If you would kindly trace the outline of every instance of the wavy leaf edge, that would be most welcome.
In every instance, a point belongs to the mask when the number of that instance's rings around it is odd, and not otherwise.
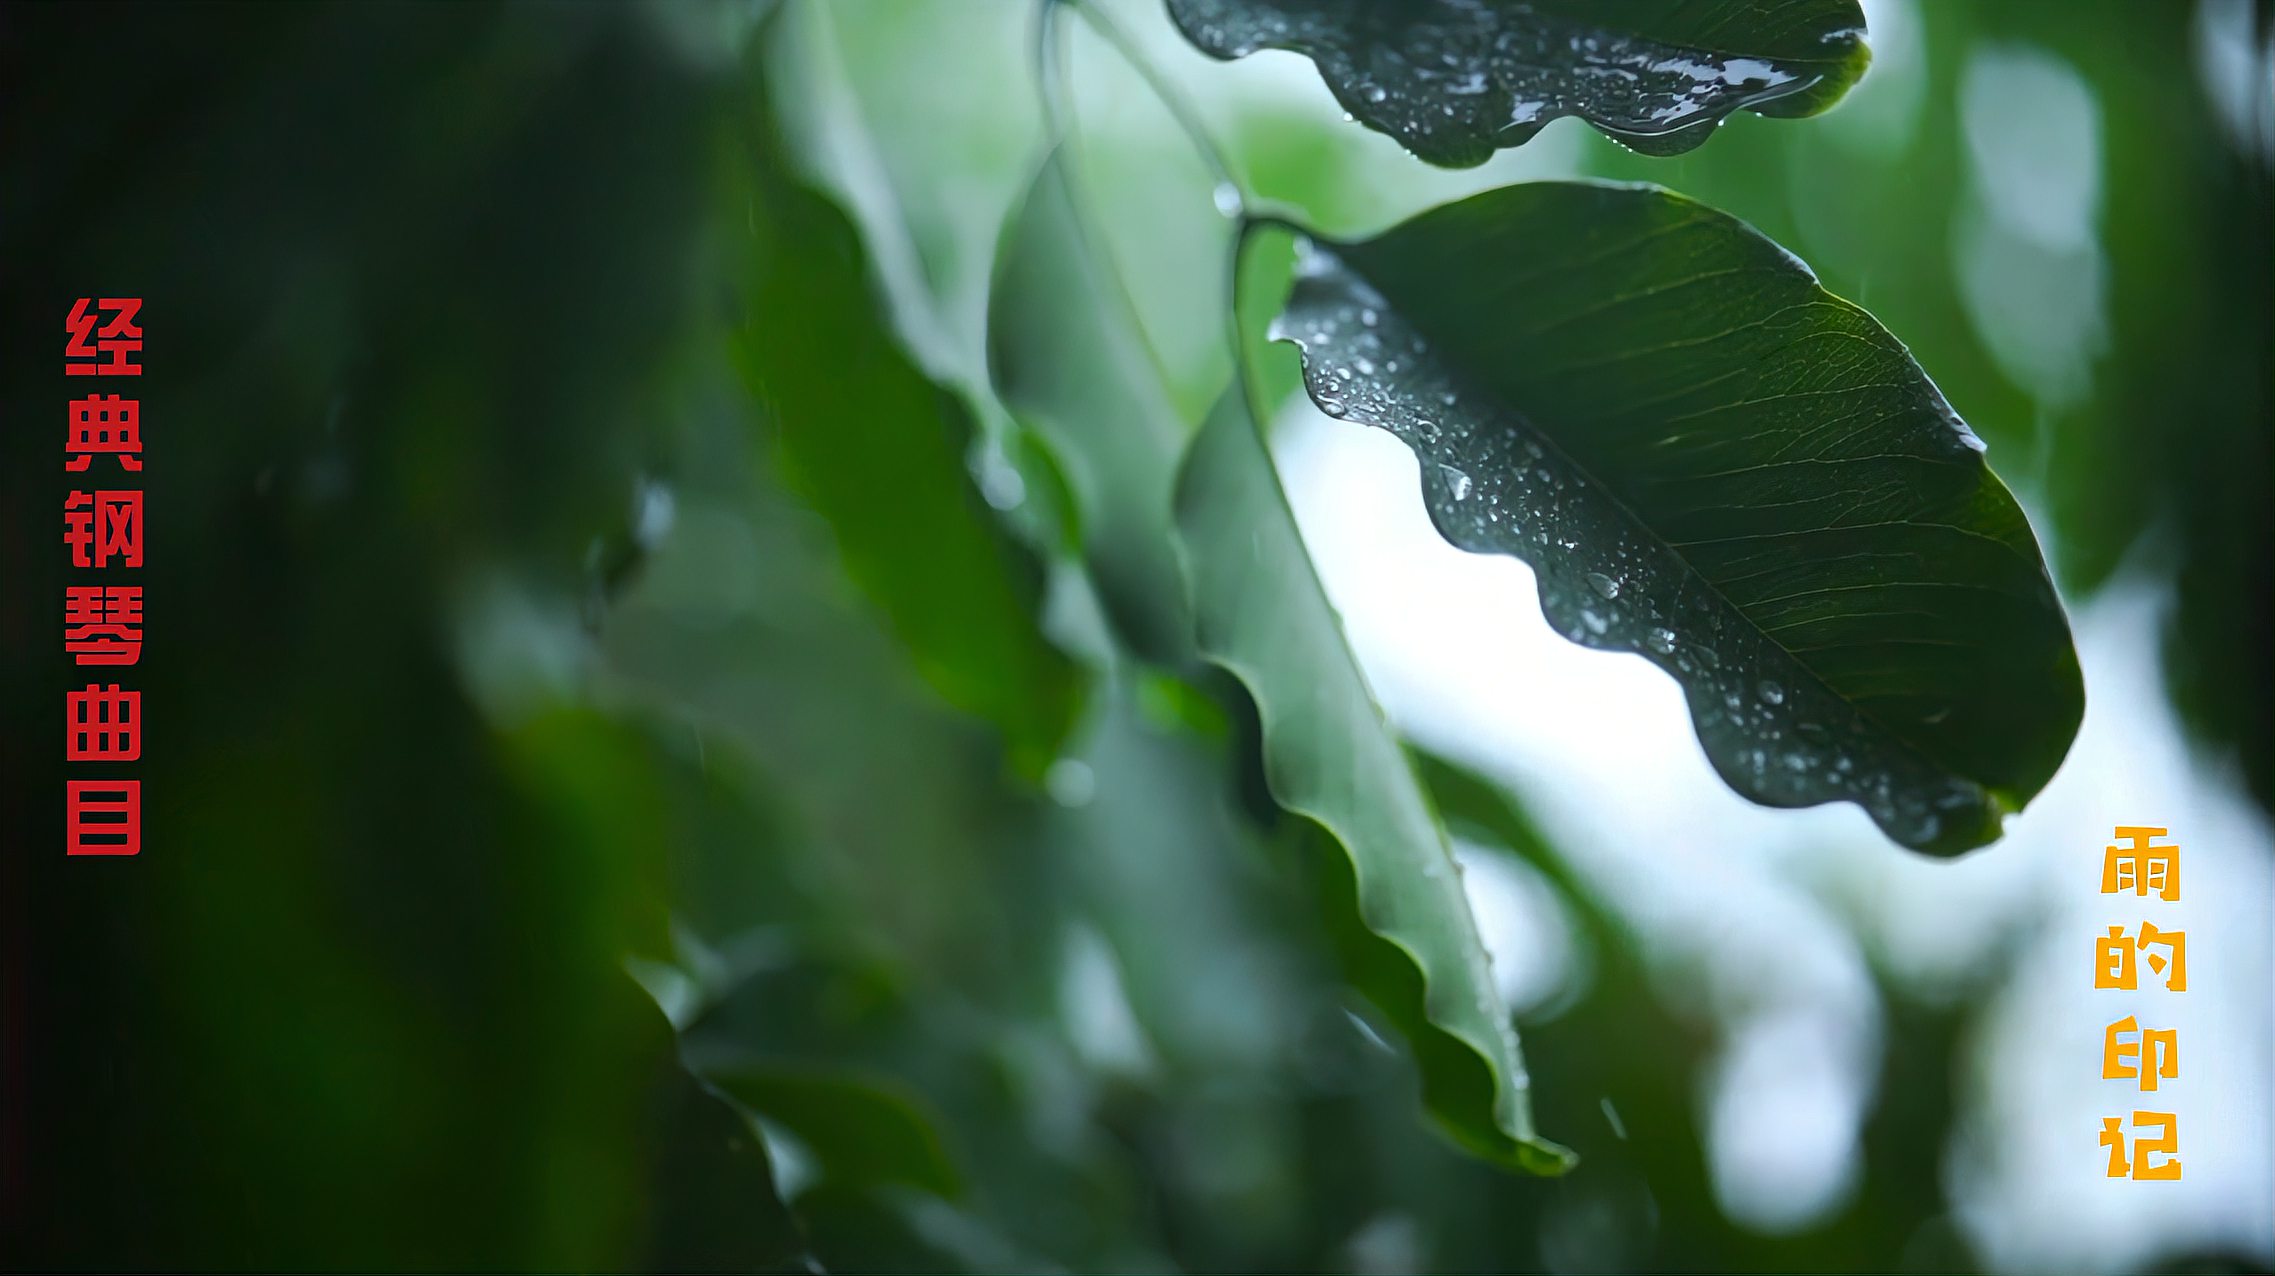
[[[1578,117],[1625,148],[1661,158],[1701,146],[1723,121],[1740,111],[1793,119],[1827,111],[1861,79],[1870,62],[1864,15],[1855,0],[1816,0],[1804,37],[1780,28],[1753,33],[1759,44],[1729,48],[1720,22],[1708,20],[1715,33],[1648,32],[1649,14],[1631,28],[1601,19],[1601,7],[1542,1],[1450,4],[1443,0],[1396,0],[1396,19],[1380,17],[1391,8],[1326,4],[1319,0],[1166,0],[1172,22],[1188,42],[1208,56],[1229,62],[1270,48],[1305,56],[1349,117],[1394,139],[1427,163],[1461,169],[1482,163],[1499,150],[1524,145],[1557,118]],[[1756,6],[1724,5],[1747,18]]]
[[[1490,1160],[1541,1175],[1561,1175],[1577,1162],[1571,1151],[1538,1135],[1529,1110],[1530,1085],[1512,1015],[1501,1002],[1444,827],[1402,743],[1381,714],[1304,549],[1272,462],[1246,405],[1229,395],[1195,436],[1180,465],[1174,507],[1178,555],[1192,596],[1197,652],[1238,681],[1257,707],[1267,788],[1278,807],[1315,825],[1332,839],[1353,877],[1359,921],[1370,935],[1400,953],[1423,989],[1421,1015],[1433,1030],[1468,1053],[1490,1081],[1492,1138],[1447,1110],[1425,1086],[1425,1102],[1437,1127],[1456,1143]],[[1268,484],[1287,520],[1276,529],[1303,558],[1306,601],[1320,609],[1355,697],[1378,730],[1382,756],[1372,768],[1354,768],[1392,786],[1386,805],[1396,810],[1384,818],[1427,821],[1428,837],[1406,839],[1425,859],[1415,874],[1439,892],[1439,921],[1451,921],[1460,976],[1450,975],[1420,926],[1395,915],[1400,911],[1361,850],[1368,840],[1351,829],[1355,818],[1304,792],[1285,742],[1310,736],[1292,731],[1269,671],[1213,634],[1223,617],[1208,601],[1200,528],[1205,484],[1221,480],[1224,462],[1212,459],[1212,448],[1248,451],[1231,461],[1258,467],[1248,481]],[[1418,1057],[1429,1043],[1413,1042]]]
[[[1441,534],[1459,549],[1516,557],[1534,569],[1544,615],[1561,634],[1583,646],[1634,653],[1663,668],[1683,688],[1695,732],[1719,775],[1738,793],[1761,805],[1791,808],[1848,800],[1863,808],[1893,841],[1928,853],[1948,856],[1997,840],[2004,817],[2020,809],[2050,780],[2082,717],[2083,691],[2067,621],[2026,518],[2003,484],[1980,460],[1983,447],[1899,341],[1867,311],[1827,291],[1805,262],[1741,220],[1653,184],[1592,181],[1543,181],[1501,187],[1424,211],[1369,239],[1338,241],[1285,222],[1264,223],[1295,234],[1309,248],[1286,306],[1272,328],[1273,339],[1298,347],[1307,395],[1329,416],[1382,428],[1402,440],[1417,457],[1426,508]],[[1436,422],[1407,403],[1362,405],[1353,390],[1352,368],[1373,372],[1365,356],[1336,362],[1322,357],[1321,340],[1334,338],[1333,325],[1312,327],[1309,341],[1290,321],[1308,284],[1332,278],[1347,312],[1364,318],[1372,341],[1378,324],[1386,344],[1405,343],[1411,364],[1408,381],[1425,381],[1437,359],[1430,342],[1397,319],[1396,308],[1347,257],[1450,209],[1519,192],[1559,190],[1666,200],[1689,217],[1735,233],[1746,250],[1765,256],[1761,266],[1796,274],[1821,301],[1885,339],[1889,354],[1915,374],[1923,404],[1931,404],[1949,447],[1979,469],[1980,493],[2016,524],[2027,548],[2043,620],[2061,644],[2048,673],[2062,743],[2040,773],[2014,785],[1976,782],[1921,754],[1904,774],[1857,772],[1840,778],[1846,792],[1816,795],[1765,765],[1772,761],[1795,765],[1796,754],[1812,747],[1794,735],[1783,758],[1771,758],[1758,737],[1742,752],[1716,740],[1714,730],[1752,716],[1756,733],[1774,745],[1779,733],[1765,724],[1781,719],[1800,724],[1824,707],[1808,698],[1808,686],[1786,686],[1766,677],[1742,691],[1712,687],[1719,701],[1704,700],[1705,673],[1665,625],[1631,626],[1624,637],[1599,616],[1616,596],[1616,570],[1606,553],[1598,571],[1564,566],[1537,533],[1531,547],[1485,541],[1454,524],[1450,511],[1460,506],[1476,483],[1470,471],[1437,451]],[[1560,451],[1555,437],[1517,408],[1485,392],[1478,397],[1516,424],[1530,461],[1543,477],[1535,496],[1576,479],[1579,490],[1601,496],[1650,538],[1658,529],[1624,504],[1618,490]],[[1879,736],[1839,737],[1823,756],[1851,769],[1844,746],[1890,753]],[[1601,599],[1588,599],[1583,591],[1551,588],[1558,573],[1597,586]],[[1810,672],[1810,667],[1758,630],[1759,646]],[[1753,625],[1755,621],[1739,605],[1710,588],[1715,604]],[[1433,388],[1448,410],[1458,401],[1449,381]],[[1674,561],[1711,587],[1712,578],[1678,553]],[[1558,531],[1558,549],[1570,555],[1583,549]],[[1854,714],[1852,702],[1820,683],[1830,699]],[[1899,753],[1913,748],[1902,735],[1886,732]],[[1391,373],[1402,370],[1395,353],[1385,361]],[[1571,474],[1549,475],[1561,462]],[[1834,782],[1829,763],[1823,783]],[[1515,539],[1516,514],[1507,533]],[[1547,503],[1554,519],[1557,497]]]

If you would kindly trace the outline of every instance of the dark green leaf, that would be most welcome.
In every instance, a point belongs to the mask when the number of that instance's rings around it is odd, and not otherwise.
[[[2053,775],[2078,727],[2084,695],[2066,621],[2023,513],[1984,463],[1979,444],[1896,339],[1860,309],[1823,291],[1802,263],[1740,222],[1662,190],[1540,182],[1493,191],[1426,213],[1370,241],[1315,248],[1300,275],[1279,332],[1303,349],[1307,389],[1326,412],[1388,429],[1417,451],[1429,513],[1448,541],[1473,552],[1514,554],[1535,566],[1548,620],[1576,643],[1641,654],[1681,681],[1706,753],[1734,790],[1772,807],[1855,801],[1898,843],[1940,854],[1985,844]]]
[[[1509,1013],[1499,997],[1445,834],[1397,739],[1387,727],[1346,644],[1337,617],[1318,582],[1260,436],[1242,406],[1229,397],[1196,437],[1180,475],[1176,504],[1178,536],[1190,574],[1198,642],[1203,654],[1240,678],[1254,698],[1261,719],[1266,778],[1279,805],[1314,822],[1339,844],[1335,913],[1351,915],[1371,936],[1342,936],[1359,985],[1411,1041],[1432,1113],[1458,1143],[1484,1156],[1546,1174],[1568,1166],[1565,1150],[1538,1137],[1531,1122],[1527,1076]]]
[[[823,1177],[834,1184],[864,1186],[895,1182],[951,1198],[961,1192],[961,1180],[933,1131],[932,1119],[888,1078],[844,1075],[811,1067],[741,1064],[710,1070],[709,1080],[744,1105],[778,1123],[811,1148]]]
[[[689,1072],[681,1061],[670,1025],[651,1010],[656,1066],[646,1113],[648,1212],[645,1243],[638,1256],[639,1266],[651,1270],[799,1270],[806,1247],[795,1222],[778,1196],[764,1144],[747,1116],[731,1101]]]
[[[1669,156],[1698,146],[1721,120],[1740,108],[1786,118],[1827,109],[1861,76],[1870,57],[1856,0],[1795,0],[1775,5],[1744,0],[1169,0],[1170,13],[1189,39],[1212,56],[1236,59],[1265,48],[1292,50],[1310,57],[1347,112],[1433,163],[1461,168],[1481,163],[1497,149],[1521,145],[1556,117],[1579,116],[1636,151]]]
[[[847,574],[881,607],[927,681],[952,703],[997,725],[1021,771],[1037,777],[1056,755],[1080,700],[1079,677],[1070,660],[1040,630],[1041,565],[1009,534],[981,496],[966,461],[976,430],[971,408],[916,367],[883,317],[857,230],[841,210],[794,179],[763,109],[745,144],[742,194],[750,240],[737,354],[752,391],[772,420],[790,479],[832,526]]]

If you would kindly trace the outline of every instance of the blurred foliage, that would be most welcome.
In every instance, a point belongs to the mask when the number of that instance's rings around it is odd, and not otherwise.
[[[725,197],[747,209],[749,267],[737,349],[740,364],[779,438],[784,461],[806,501],[831,523],[847,573],[886,611],[921,671],[950,702],[998,723],[1021,770],[1036,778],[1055,756],[1074,717],[1078,690],[1072,663],[1036,627],[1042,568],[994,515],[965,468],[977,432],[972,413],[952,391],[934,384],[910,361],[871,300],[872,281],[856,228],[840,211],[794,181],[761,79],[751,78],[751,126],[731,141],[728,168],[744,180]]]
[[[1043,159],[1024,3],[643,4],[11,6],[0,12],[0,294],[8,299],[0,608],[0,923],[5,935],[0,1261],[25,1268],[435,1267],[857,1269],[1970,1268],[1938,1171],[1956,1113],[1950,1061],[1978,1006],[1921,1006],[1876,972],[1890,1024],[1856,1194],[1834,1215],[1774,1239],[1727,1220],[1710,1175],[1697,1081],[1718,1029],[1657,970],[1635,920],[1489,783],[1431,758],[1418,771],[1454,832],[1536,872],[1574,920],[1581,984],[1524,1024],[1537,1123],[1583,1157],[1565,1179],[1515,1177],[1463,1155],[1421,1121],[1423,1076],[1341,964],[1325,847],[1269,799],[1257,705],[1171,640],[1141,643],[1094,558],[1099,494],[1140,467],[1072,447],[1065,429],[1157,409],[1128,369],[1043,367],[1057,420],[988,399],[988,295],[1007,218]],[[2184,26],[2141,6],[2032,3],[1924,12],[1928,84],[1895,149],[1856,149],[1807,125],[1739,117],[1693,156],[1648,163],[1584,141],[1590,165],[1660,181],[1748,218],[1889,322],[1997,450],[2044,460],[2034,486],[2066,585],[2090,588],[2135,552],[2179,564],[2174,687],[2266,793],[2266,514],[2267,294],[2228,283],[2266,276],[2267,170],[2225,144],[2192,89]],[[83,294],[145,296],[149,648],[124,681],[148,693],[144,854],[132,861],[64,861],[56,716],[75,675],[55,646],[60,400],[56,320]],[[2049,408],[1998,364],[1949,281],[1966,175],[1957,69],[1979,39],[2056,48],[2101,94],[2109,334],[2089,395]],[[1206,174],[1092,139],[1083,171],[1124,271],[1181,431],[1225,383],[1220,288]],[[1381,215],[1343,136],[1262,111],[1224,126],[1248,185],[1338,231]],[[1100,283],[1051,265],[1033,283],[1077,319]],[[1286,256],[1250,262],[1244,298],[1281,290]],[[1275,400],[1295,385],[1284,361],[1259,381]],[[1066,328],[1060,359],[1097,356]]]

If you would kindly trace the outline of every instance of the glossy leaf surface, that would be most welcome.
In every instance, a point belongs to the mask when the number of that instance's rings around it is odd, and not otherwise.
[[[1554,119],[1576,115],[1639,152],[1669,156],[1698,146],[1730,113],[1743,109],[1774,116],[1804,116],[1828,108],[1858,79],[1869,60],[1862,15],[1855,0],[1802,0],[1784,4],[1642,0],[1168,0],[1171,14],[1190,41],[1213,56],[1236,59],[1266,48],[1291,50],[1309,57],[1347,112],[1433,163],[1461,168],[1483,162],[1497,149],[1522,145]]]
[[[1198,642],[1203,654],[1240,678],[1253,697],[1262,723],[1265,775],[1278,805],[1314,822],[1331,838],[1330,911],[1359,922],[1339,935],[1351,979],[1408,1037],[1432,1114],[1454,1140],[1480,1155],[1542,1173],[1561,1172],[1570,1155],[1533,1131],[1527,1075],[1511,1018],[1497,991],[1444,831],[1399,742],[1385,722],[1346,644],[1338,618],[1318,582],[1264,446],[1244,409],[1228,398],[1197,436],[1179,477],[1176,526],[1191,580]]]
[[[1500,189],[1431,211],[1366,242],[1313,248],[1277,332],[1303,349],[1307,390],[1327,413],[1389,429],[1416,451],[1431,518],[1450,542],[1471,552],[1512,554],[1535,567],[1547,619],[1575,643],[1643,655],[1682,683],[1700,739],[1721,777],[1750,800],[1782,808],[1851,800],[1902,845],[1945,855],[1987,843],[2059,766],[2082,716],[2082,685],[2065,618],[2022,510],[1985,464],[1980,444],[1897,340],[1862,310],[1824,291],[1800,261],[1737,220],[1655,188],[1541,182]]]

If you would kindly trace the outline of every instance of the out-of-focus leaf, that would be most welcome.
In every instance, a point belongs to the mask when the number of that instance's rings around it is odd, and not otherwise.
[[[1037,777],[1057,753],[1080,700],[1079,674],[1039,628],[1042,566],[996,518],[974,481],[966,459],[976,431],[970,406],[919,370],[882,319],[859,233],[843,212],[792,175],[768,110],[760,104],[738,150],[737,174],[749,237],[738,356],[751,390],[772,419],[790,479],[832,525],[848,574],[882,608],[928,682],[952,703],[995,724],[1020,770]]]
[[[649,1143],[647,1240],[637,1264],[647,1270],[794,1270],[806,1249],[799,1228],[779,1198],[763,1141],[744,1111],[684,1067],[670,1025],[658,1013],[652,1022],[657,1069],[644,1122]]]
[[[1530,817],[1502,787],[1466,767],[1420,748],[1409,750],[1417,774],[1450,830],[1476,841],[1498,845],[1518,854],[1567,894],[1578,889]]]
[[[1740,222],[1660,189],[1539,182],[1496,190],[1424,214],[1368,241],[1315,248],[1295,286],[1280,333],[1303,349],[1307,390],[1327,413],[1386,428],[1416,451],[1430,516],[1449,541],[1471,552],[1512,554],[1534,566],[1547,619],[1575,643],[1644,655],[1683,684],[1701,742],[1724,780],[1750,800],[1784,808],[1851,800],[1902,845],[1944,855],[1982,845],[2047,782],[2066,752],[2082,713],[2082,683],[2064,615],[2022,511],[1983,461],[1980,445],[1898,341],[1862,310],[1823,291],[1805,265]]]
[[[991,373],[1004,404],[1054,452],[1073,492],[1083,554],[1111,619],[1130,644],[1149,658],[1171,662],[1188,649],[1190,626],[1167,527],[1177,458],[1187,432],[1143,343],[1126,296],[1105,278],[1076,208],[1075,175],[1062,151],[1055,151],[1044,162],[1004,235],[988,314]]]
[[[636,10],[433,7],[9,12],[0,55],[16,118],[49,121],[0,147],[12,325],[5,394],[12,419],[61,392],[45,332],[79,292],[116,289],[147,298],[148,368],[125,393],[164,407],[172,430],[148,435],[150,566],[132,580],[169,619],[126,681],[169,725],[141,760],[143,855],[99,867],[62,857],[64,758],[47,740],[69,665],[35,652],[29,625],[0,624],[0,737],[9,1058],[8,1161],[35,1167],[0,1193],[0,1264],[53,1270],[646,1269],[650,1008],[621,974],[622,951],[654,930],[646,800],[605,768],[575,807],[523,768],[535,741],[482,714],[451,651],[464,590],[506,572],[546,618],[512,651],[522,669],[575,662],[574,608],[579,550],[615,517],[650,458],[659,389],[708,319],[692,301],[684,250],[713,193],[707,135],[721,103]],[[33,552],[30,518],[54,500],[48,431],[0,437],[9,586],[22,599],[59,597],[68,556]],[[67,109],[99,66],[112,88]]]
[[[1535,1134],[1530,1114],[1527,1076],[1508,1010],[1501,1002],[1443,830],[1397,739],[1387,727],[1345,642],[1338,619],[1318,583],[1267,452],[1243,405],[1229,396],[1198,434],[1180,473],[1176,506],[1178,539],[1190,574],[1198,644],[1202,654],[1238,677],[1253,695],[1261,719],[1266,779],[1279,805],[1312,821],[1341,847],[1341,902],[1370,935],[1345,947],[1360,986],[1410,1039],[1421,1071],[1429,1110],[1458,1144],[1496,1161],[1545,1174],[1567,1167],[1569,1154]]]
[[[1416,749],[1413,762],[1451,830],[1481,846],[1508,853],[1544,879],[1560,901],[1590,970],[1587,987],[1554,1021],[1531,1034],[1528,1053],[1547,1111],[1581,1156],[1581,1170],[1558,1184],[1557,1198],[1503,1191],[1439,1222],[1439,1229],[1456,1238],[1436,1260],[1449,1270],[1489,1265],[1500,1255],[1535,1244],[1574,1269],[1657,1269],[1707,1265],[1737,1270],[1862,1270],[1875,1265],[1875,1254],[1921,1246],[1925,1235],[1944,1252],[1950,1271],[1982,1266],[1959,1234],[1940,1235],[1921,1226],[1945,1207],[1936,1182],[1956,1111],[1950,1062],[1966,1011],[1960,1006],[1920,1006],[1883,981],[1878,991],[1890,1019],[1877,1101],[1861,1132],[1860,1178],[1848,1204],[1829,1220],[1795,1234],[1765,1235],[1730,1218],[1717,1194],[1710,1118],[1698,1095],[1698,1077],[1713,1065],[1720,1030],[1703,1004],[1673,996],[1653,977],[1640,929],[1543,834],[1515,793],[1459,763]]]
[[[1804,116],[1829,108],[1861,76],[1869,60],[1862,14],[1855,0],[1801,0],[1773,5],[1751,0],[1191,0],[1169,0],[1169,12],[1189,39],[1212,56],[1230,59],[1271,48],[1308,55],[1347,112],[1433,163],[1465,168],[1529,140],[1555,118],[1578,115],[1627,146],[1652,155],[1673,155],[1700,145],[1722,119],[1740,108],[1782,118]]]
[[[709,1071],[709,1080],[748,1108],[780,1124],[811,1149],[826,1180],[843,1185],[903,1184],[949,1198],[961,1193],[961,1181],[926,1116],[911,1098],[897,1092],[890,1082],[804,1068],[745,1063]]]
[[[648,1156],[646,1214],[638,1253],[643,1265],[667,1269],[785,1267],[805,1254],[806,1244],[778,1196],[752,1114],[766,1116],[794,1135],[828,1182],[862,1187],[903,1183],[937,1195],[955,1195],[961,1186],[923,1108],[894,1083],[848,1060],[792,1059],[781,1042],[760,1042],[727,1056],[700,1030],[678,1035],[652,1004],[624,1013],[650,1069],[639,1133]],[[702,1024],[718,996],[783,960],[776,951],[814,940],[782,933],[793,920],[814,928],[827,912],[799,894],[785,837],[739,783],[747,763],[727,740],[675,763],[660,724],[641,725],[584,711],[554,711],[505,734],[513,775],[555,824],[554,854],[639,870],[637,925],[622,943],[652,969],[669,969],[656,957],[688,955],[661,935],[661,904],[673,900],[676,931],[704,952],[686,971],[698,994],[678,1022]],[[733,941],[719,952],[702,945],[698,932]]]
[[[2100,179],[2095,242],[2106,257],[2103,310],[2109,356],[2094,365],[2094,394],[2052,426],[2048,493],[2064,587],[2089,588],[2119,570],[2146,530],[2154,529],[2146,563],[2171,555],[2176,604],[2167,622],[2163,657],[2173,700],[2215,755],[2235,749],[2245,783],[2264,807],[2275,802],[2275,661],[2275,504],[2266,497],[2275,461],[2275,302],[2264,282],[2275,275],[2275,171],[2223,128],[2214,93],[2171,93],[2167,86],[2202,75],[2205,29],[2220,13],[2242,15],[2243,7],[2206,6],[2186,25],[2156,11],[2114,2],[2080,6],[2035,0],[1932,14],[1938,25],[1979,25],[1985,39],[2042,46],[2074,64],[2097,93]],[[2263,42],[2272,20],[2266,4],[2252,6]],[[2143,421],[2155,422],[2154,446],[2141,447]],[[2258,90],[2264,111],[2268,77],[2261,61]]]

